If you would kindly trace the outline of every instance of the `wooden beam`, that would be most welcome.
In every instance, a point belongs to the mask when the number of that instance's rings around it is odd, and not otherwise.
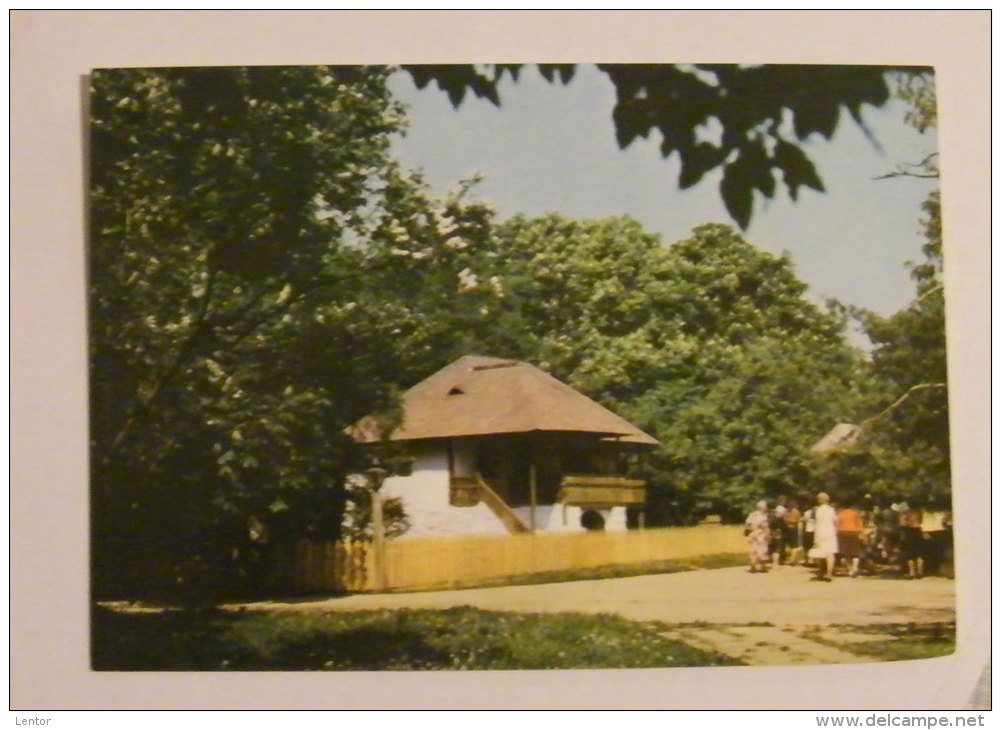
[[[646,491],[644,487],[636,488],[579,486],[562,486],[557,497],[557,501],[566,504],[581,506],[589,506],[644,505],[646,500]]]
[[[616,475],[585,475],[567,474],[561,481],[561,487],[591,487],[637,489],[643,489],[646,485],[646,480]]]

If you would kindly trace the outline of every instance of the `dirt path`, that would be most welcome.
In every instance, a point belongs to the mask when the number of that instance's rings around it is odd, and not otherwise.
[[[633,620],[672,623],[754,624],[805,625],[928,622],[954,620],[954,581],[943,578],[926,578],[917,582],[886,578],[835,578],[832,583],[813,582],[804,567],[782,567],[768,574],[750,574],[742,567],[575,582],[391,594],[361,594],[336,598],[288,602],[270,601],[243,605],[246,609],[293,610],[358,610],[388,608],[442,608],[465,605],[494,610],[549,612],[569,611],[618,614]]]
[[[640,622],[659,622],[675,625],[663,632],[698,647],[720,651],[753,664],[790,664],[864,661],[851,652],[829,645],[831,641],[847,646],[852,636],[843,630],[827,636],[827,641],[817,642],[801,635],[807,630],[834,624],[864,626],[876,624],[948,622],[955,620],[954,581],[943,578],[927,578],[917,581],[870,577],[836,578],[831,583],[813,582],[804,567],[782,567],[768,574],[750,574],[744,567],[588,581],[431,592],[357,595],[330,599],[289,602],[272,601],[241,605],[244,610],[342,611],[390,608],[441,608],[464,606],[503,611],[612,613]]]

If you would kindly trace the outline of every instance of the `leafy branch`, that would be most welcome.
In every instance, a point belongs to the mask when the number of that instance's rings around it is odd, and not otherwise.
[[[698,184],[711,170],[722,169],[719,193],[731,217],[745,230],[750,224],[756,195],[773,199],[779,178],[794,201],[803,187],[824,191],[823,180],[801,144],[814,136],[831,140],[845,111],[875,145],[876,141],[862,119],[865,106],[882,107],[892,96],[888,77],[915,79],[911,88],[915,88],[931,69],[911,67],[796,65],[670,64],[600,64],[596,67],[608,76],[615,88],[616,100],[612,113],[617,143],[623,150],[639,138],[660,137],[660,153],[665,159],[677,155],[682,165],[678,185],[682,190]],[[464,101],[467,91],[500,107],[500,83],[507,75],[517,82],[522,64],[476,65],[403,66],[419,89],[435,83],[457,108]],[[575,64],[539,65],[538,70],[548,82],[568,84],[574,76]],[[714,124],[722,129],[718,139],[700,133]]]

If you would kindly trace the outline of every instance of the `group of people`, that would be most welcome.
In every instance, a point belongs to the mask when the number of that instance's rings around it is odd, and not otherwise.
[[[821,491],[816,497],[816,504],[804,510],[794,501],[781,497],[772,505],[764,500],[759,501],[745,521],[744,533],[748,541],[750,573],[764,572],[782,565],[806,565],[815,569],[814,580],[830,582],[837,568],[842,568],[847,576],[856,578],[862,571],[873,572],[880,566],[899,566],[899,574],[909,579],[918,579],[928,574],[938,574],[951,545],[952,520],[947,503],[933,501],[921,508],[900,501],[886,505],[880,504],[869,495],[847,499],[837,509],[828,494]]]

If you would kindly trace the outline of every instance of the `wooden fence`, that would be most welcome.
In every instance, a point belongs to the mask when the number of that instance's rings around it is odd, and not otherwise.
[[[446,586],[543,572],[694,558],[706,555],[744,553],[746,546],[740,526],[702,525],[697,527],[661,528],[621,532],[579,533],[543,533],[502,536],[472,536],[405,538],[388,541],[381,581],[372,545],[366,542],[332,543],[299,542],[291,568],[293,587],[300,589],[364,591]]]

